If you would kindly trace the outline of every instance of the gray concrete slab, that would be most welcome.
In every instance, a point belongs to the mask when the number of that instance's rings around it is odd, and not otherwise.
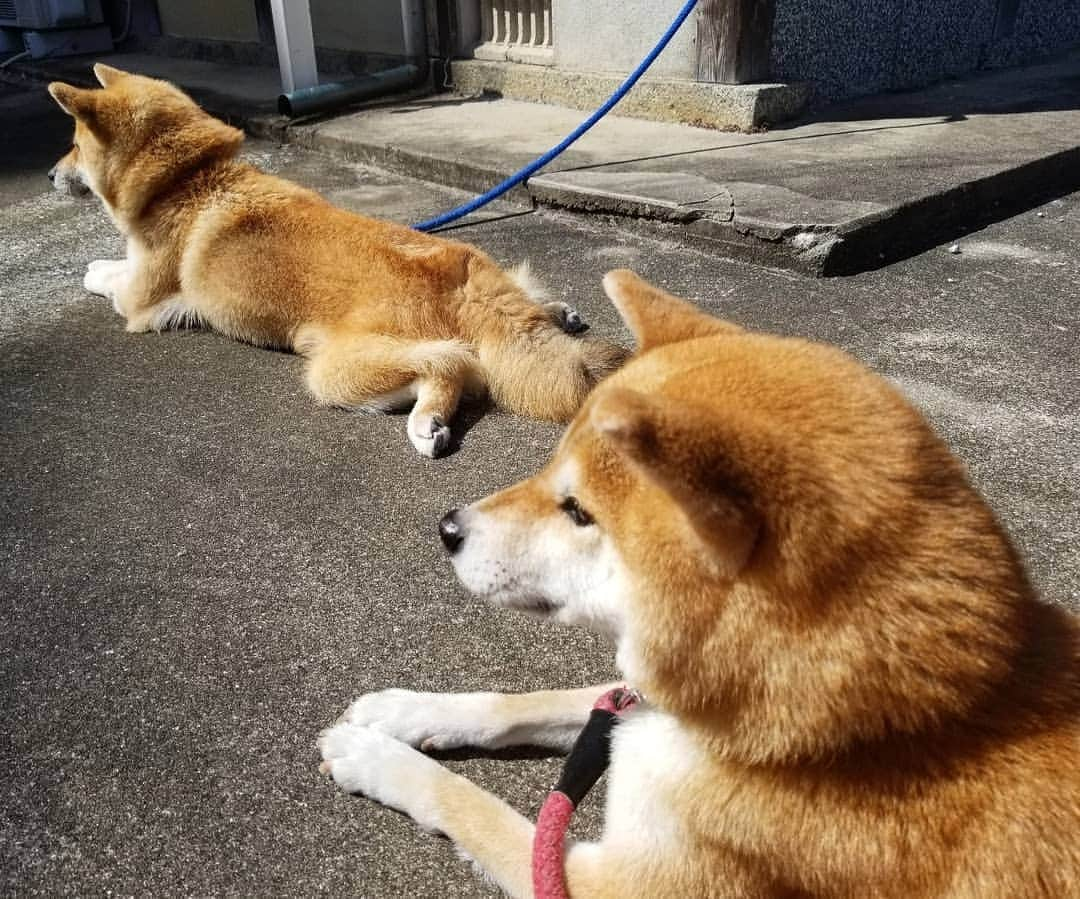
[[[52,194],[43,174],[68,145],[67,122],[42,93],[0,93],[0,120],[19,140],[0,143],[0,590],[4,611],[0,653],[0,895],[486,897],[495,895],[448,846],[374,803],[344,796],[318,775],[314,737],[357,692],[391,685],[442,690],[570,685],[611,675],[610,649],[594,638],[485,609],[458,589],[433,529],[441,512],[535,471],[557,440],[559,428],[477,409],[467,415],[461,450],[443,461],[420,460],[405,440],[403,417],[356,416],[316,407],[303,392],[300,360],[199,332],[128,336],[107,304],[80,289],[86,262],[121,255],[122,243],[99,208]],[[1080,280],[1080,195],[1072,195],[966,237],[955,255],[941,248],[880,271],[828,281],[722,259],[687,246],[680,230],[647,237],[594,220],[543,211],[455,230],[507,263],[527,258],[555,293],[579,304],[600,334],[628,338],[599,290],[603,271],[625,265],[746,325],[839,343],[903,386],[949,439],[1013,535],[1047,597],[1080,610],[1080,331],[1076,287]],[[452,206],[463,194],[271,143],[252,142],[250,158],[366,212],[408,220]],[[453,757],[447,763],[533,815],[559,766],[553,759]],[[598,795],[573,823],[577,835],[596,833]]]

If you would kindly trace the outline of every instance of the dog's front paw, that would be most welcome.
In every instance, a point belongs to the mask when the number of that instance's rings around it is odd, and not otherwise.
[[[409,815],[421,826],[433,830],[439,829],[438,790],[441,780],[454,777],[436,762],[383,732],[355,724],[339,724],[321,733],[318,743],[323,760],[321,770],[330,775],[341,788],[351,793],[362,794]]]
[[[342,716],[340,721],[368,727],[390,735],[400,741],[425,751],[445,750],[467,746],[495,748],[493,700],[486,694],[449,694],[427,693],[396,689],[390,689],[364,695],[355,700]]]
[[[127,260],[94,260],[89,263],[83,282],[83,286],[88,292],[114,300],[118,291],[119,280],[126,275],[127,267]]]

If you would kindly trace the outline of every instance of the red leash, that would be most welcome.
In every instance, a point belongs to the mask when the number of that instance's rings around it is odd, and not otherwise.
[[[532,854],[532,875],[535,899],[569,899],[565,878],[564,857],[566,832],[574,810],[605,770],[609,762],[611,731],[621,715],[636,705],[640,697],[635,691],[625,688],[615,688],[597,699],[586,725],[577,739],[564,766],[559,782],[544,802],[537,819]]]

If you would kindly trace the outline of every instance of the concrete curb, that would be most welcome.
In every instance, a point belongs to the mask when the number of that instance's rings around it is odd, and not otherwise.
[[[1080,190],[1080,145],[982,178],[969,181],[832,225],[777,222],[738,213],[724,184],[715,185],[733,208],[721,210],[719,199],[707,207],[681,205],[668,198],[600,189],[588,190],[559,182],[559,178],[539,175],[529,181],[529,191],[539,205],[679,226],[696,243],[736,257],[798,270],[815,276],[843,276],[883,267],[1058,197]]]
[[[848,275],[883,266],[922,252],[951,238],[986,226],[1080,189],[1080,145],[944,190],[889,207],[879,212],[851,221],[836,231],[835,243],[821,261],[820,275]]]

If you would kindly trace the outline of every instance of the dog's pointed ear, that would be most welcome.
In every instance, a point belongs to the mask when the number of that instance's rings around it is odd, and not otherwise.
[[[80,120],[89,120],[93,118],[97,109],[98,92],[95,90],[79,88],[62,82],[51,82],[47,88],[50,94],[61,108],[68,114]]]
[[[762,521],[752,493],[751,479],[739,458],[747,442],[739,437],[740,423],[728,422],[723,426],[692,407],[679,407],[630,389],[607,387],[596,396],[589,413],[593,428],[640,473],[674,501],[722,574],[733,579],[746,565],[756,544]]]
[[[101,86],[107,88],[112,84],[121,78],[126,77],[128,73],[100,62],[93,65],[93,71],[97,79]]]
[[[631,271],[623,269],[608,272],[602,280],[605,292],[634,336],[640,353],[655,347],[700,337],[741,332],[740,327],[706,314],[692,304],[674,296],[648,283]]]

